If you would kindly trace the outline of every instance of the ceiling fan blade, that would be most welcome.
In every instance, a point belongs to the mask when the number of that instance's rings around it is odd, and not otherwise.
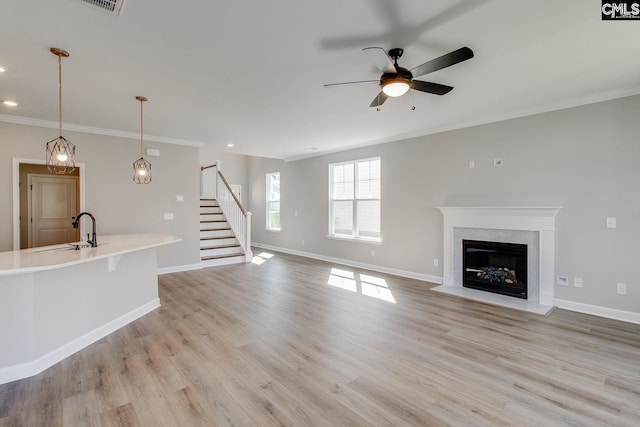
[[[371,83],[380,83],[380,80],[362,80],[364,81],[359,81],[345,82],[339,83],[325,84],[324,87],[333,87],[337,86],[354,84]]]
[[[384,92],[380,91],[378,95],[374,99],[369,106],[370,107],[377,107],[381,105],[387,100],[388,96]]]
[[[434,72],[466,60],[473,58],[474,54],[472,50],[468,47],[464,47],[427,62],[416,67],[410,70],[414,77],[417,77]]]
[[[363,49],[363,52],[368,55],[373,63],[381,72],[386,73],[396,73],[397,71],[395,66],[392,60],[386,52],[385,50],[379,47],[369,47]]]
[[[416,90],[428,93],[439,95],[444,95],[451,91],[453,87],[436,83],[422,81],[416,80],[412,80],[412,88]]]

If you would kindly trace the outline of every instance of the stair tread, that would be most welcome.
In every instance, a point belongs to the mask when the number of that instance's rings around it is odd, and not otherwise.
[[[229,227],[225,227],[227,228],[222,228],[206,229],[202,229],[199,231],[228,231],[232,229]]]
[[[244,254],[240,252],[240,253],[225,254],[212,256],[201,257],[201,261],[212,260],[214,259],[227,258],[242,256],[244,256]]]
[[[219,220],[201,220],[200,223],[212,223],[227,222],[226,219],[223,219]]]
[[[218,199],[212,198],[201,198],[198,200],[203,201],[215,201]]]
[[[220,249],[227,248],[240,247],[240,245],[238,244],[230,244],[228,245],[213,246],[207,247],[201,247],[200,250],[205,250]]]
[[[217,240],[234,238],[235,240],[235,235],[226,235],[228,236],[224,236],[206,237],[201,237],[200,239],[201,241],[208,240]]]

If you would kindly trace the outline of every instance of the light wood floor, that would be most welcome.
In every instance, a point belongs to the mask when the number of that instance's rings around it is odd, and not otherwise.
[[[503,426],[640,426],[640,326],[556,309],[548,318],[474,302],[430,291],[431,284],[276,253],[262,263],[223,267],[159,276],[162,308],[136,321],[37,376],[0,386],[0,426],[259,426],[282,425],[307,426],[399,426],[408,425]],[[378,298],[395,299],[395,304]]]

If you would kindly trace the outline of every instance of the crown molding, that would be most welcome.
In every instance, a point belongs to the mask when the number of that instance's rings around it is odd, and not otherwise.
[[[140,134],[138,133],[128,132],[73,124],[63,123],[64,130],[100,135],[139,140]],[[4,122],[46,128],[59,128],[59,122],[50,121],[17,116],[0,114],[0,122]],[[181,139],[144,134],[144,140],[177,145],[197,147],[199,148],[205,145],[205,143],[196,141],[185,140]]]
[[[313,153],[305,153],[284,158],[283,160],[287,162],[292,162],[339,152],[381,144],[400,141],[461,129],[531,116],[603,102],[638,95],[640,94],[640,85],[606,91],[569,99],[558,102],[540,105],[533,108],[514,111],[509,113],[463,123],[415,131],[383,138],[375,140],[365,141],[354,144],[333,149],[323,150],[319,150]]]

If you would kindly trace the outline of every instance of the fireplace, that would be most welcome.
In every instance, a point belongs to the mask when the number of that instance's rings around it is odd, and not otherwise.
[[[528,276],[527,253],[527,245],[524,244],[471,240],[462,240],[462,275],[464,287],[487,291],[524,299],[528,299],[528,291],[527,280]]]

